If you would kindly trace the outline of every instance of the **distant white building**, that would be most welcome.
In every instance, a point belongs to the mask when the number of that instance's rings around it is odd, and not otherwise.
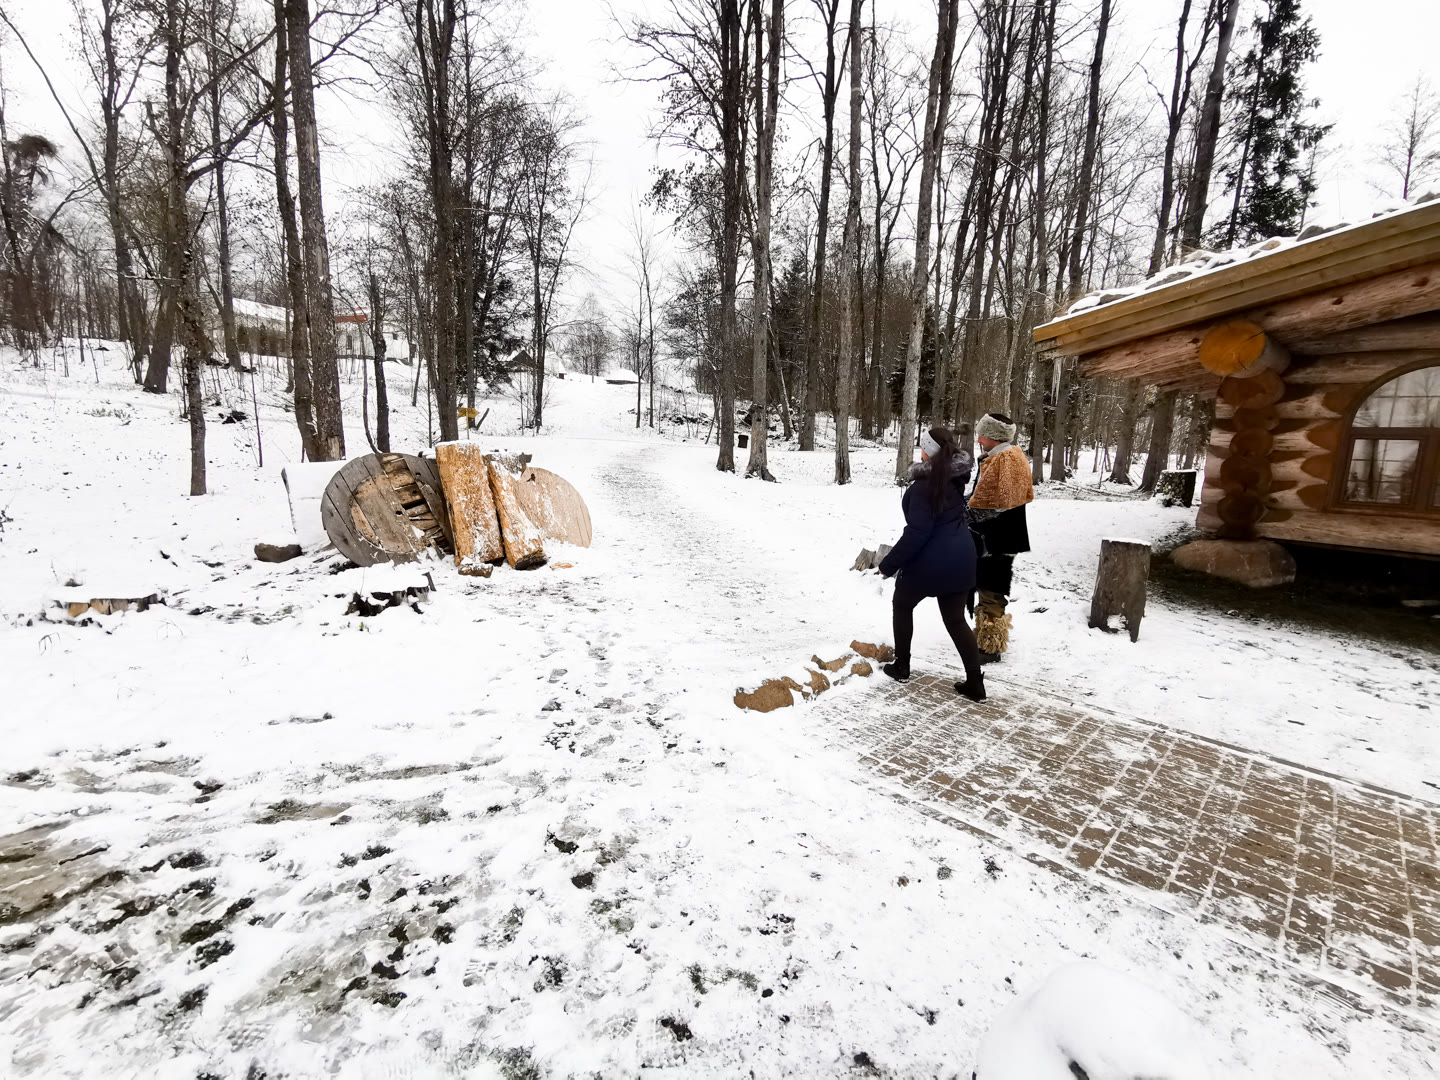
[[[238,344],[242,352],[261,355],[289,356],[290,313],[286,308],[237,297],[234,302]],[[360,309],[338,312],[335,318],[337,355],[342,358],[369,358],[374,354],[367,312]],[[384,330],[386,341],[386,357],[408,363],[412,360],[412,348],[402,327],[386,324]]]

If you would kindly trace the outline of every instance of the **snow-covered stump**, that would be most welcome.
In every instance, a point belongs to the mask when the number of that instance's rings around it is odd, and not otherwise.
[[[1145,611],[1151,550],[1148,542],[1122,539],[1102,539],[1100,557],[1088,626],[1110,632],[1109,619],[1112,615],[1123,615],[1132,642],[1138,640],[1140,624]]]

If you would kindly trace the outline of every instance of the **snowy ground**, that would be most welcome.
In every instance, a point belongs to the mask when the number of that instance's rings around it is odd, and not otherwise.
[[[677,1074],[968,1076],[991,1022],[1063,963],[1086,957],[1141,976],[1205,1027],[1216,1076],[1432,1076],[1437,1037],[1423,1018],[1405,1027],[1306,989],[1218,932],[1125,895],[1070,883],[886,798],[827,736],[823,707],[744,715],[729,704],[732,692],[859,638],[889,638],[883,586],[847,569],[858,549],[899,535],[889,450],[861,451],[851,488],[829,486],[829,454],[773,453],[774,486],[714,472],[714,446],[634,433],[633,388],[555,383],[546,437],[483,440],[527,451],[581,489],[595,522],[595,546],[556,554],[575,567],[464,580],[440,564],[431,601],[365,618],[343,614],[349,597],[393,579],[312,556],[276,567],[253,562],[255,540],[284,541],[290,526],[278,470],[299,448],[276,387],[260,387],[266,468],[256,468],[253,421],[210,427],[211,496],[187,498],[188,444],[177,401],[136,392],[110,351],[99,369],[23,370],[7,358],[0,382],[0,671],[5,673],[0,832],[25,831],[30,859],[0,865],[0,1052],[15,1076],[300,1076],[609,1076],[667,1067]],[[1084,629],[1100,536],[1164,537],[1191,516],[1150,502],[1043,499],[1031,512],[1037,551],[1020,563],[1014,646],[991,696],[1014,680],[1421,796],[1436,794],[1435,655],[1151,603],[1140,642]],[[74,626],[59,620],[56,597],[165,590],[168,606]],[[395,448],[423,447],[427,421],[395,370]],[[917,622],[917,665],[951,664],[937,615]],[[18,918],[6,886],[22,897],[68,885],[76,895]],[[362,452],[357,380],[346,387],[350,453]],[[857,682],[834,694],[880,694],[885,687]],[[26,886],[27,863],[50,874]]]

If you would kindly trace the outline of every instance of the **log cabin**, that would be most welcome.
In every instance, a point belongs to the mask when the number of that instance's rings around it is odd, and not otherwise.
[[[1298,238],[1273,240],[1229,253],[1202,252],[1135,287],[1083,297],[1066,314],[1034,329],[1038,348],[1077,360],[1081,376],[1132,379],[1158,388],[1215,397],[1214,417],[1196,526],[1231,540],[1263,539],[1440,558],[1440,197],[1439,192],[1360,224],[1302,231]]]

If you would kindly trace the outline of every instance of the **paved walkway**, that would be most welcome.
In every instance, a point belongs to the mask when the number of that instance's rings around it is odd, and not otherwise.
[[[885,691],[816,704],[833,713],[845,739],[860,748],[863,762],[906,786],[909,794],[965,822],[1074,869],[1152,891],[1152,900],[1252,932],[1279,958],[1328,981],[1432,1017],[1440,1013],[1440,807],[1178,731],[1075,706],[1054,697],[994,681],[991,701],[978,705],[957,699],[951,680],[926,675]]]

